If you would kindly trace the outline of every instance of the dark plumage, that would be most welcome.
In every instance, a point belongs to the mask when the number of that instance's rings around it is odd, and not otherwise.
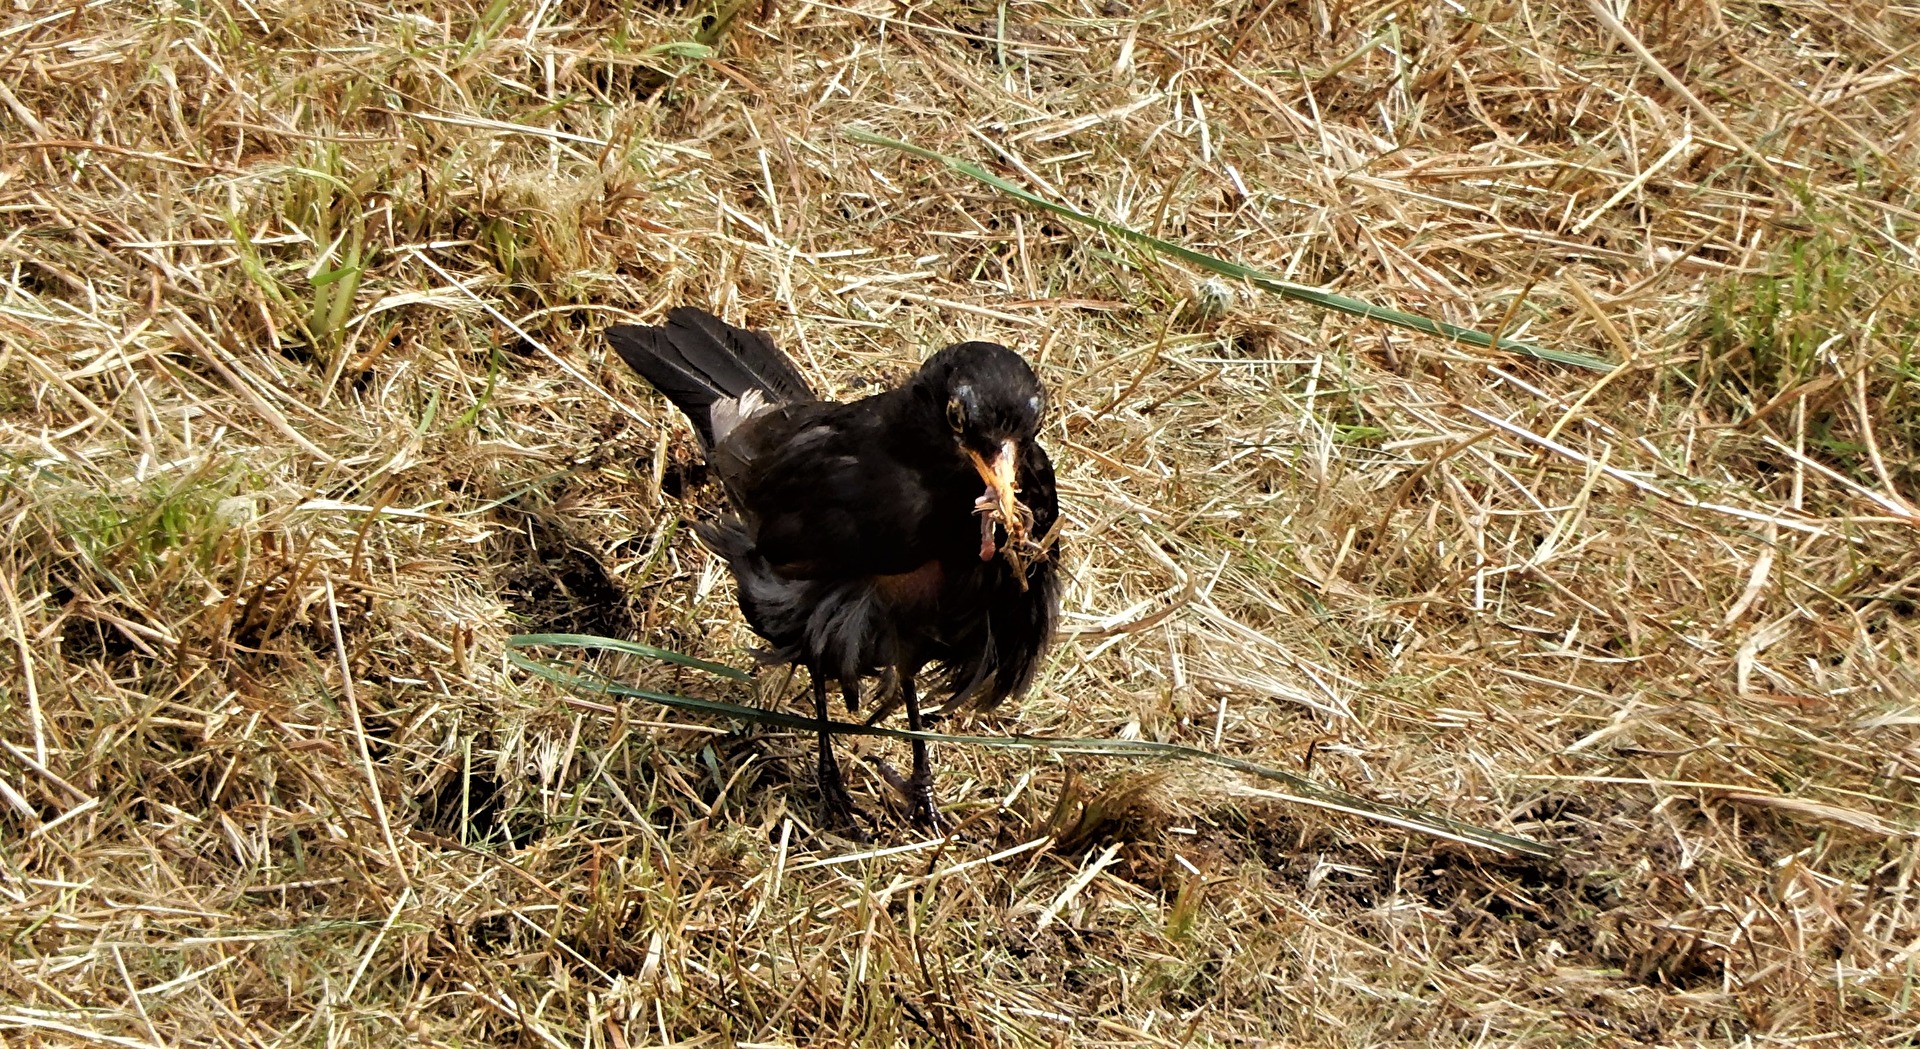
[[[1025,360],[999,344],[969,341],[940,350],[902,387],[849,403],[823,402],[764,333],[734,328],[695,308],[677,308],[664,326],[615,326],[605,333],[618,354],[689,417],[736,513],[696,531],[728,564],[737,581],[740,606],[749,625],[772,646],[767,660],[804,666],[810,673],[820,730],[819,773],[824,800],[857,831],[827,730],[826,681],[838,681],[849,710],[858,708],[862,679],[880,679],[884,713],[898,701],[915,730],[923,726],[915,679],[928,665],[938,670],[946,705],[992,706],[1028,688],[1051,640],[1058,609],[1059,582],[1052,548],[1059,509],[1051,461],[1036,441],[1045,393]],[[916,741],[908,793],[914,822],[938,826],[926,746]]]

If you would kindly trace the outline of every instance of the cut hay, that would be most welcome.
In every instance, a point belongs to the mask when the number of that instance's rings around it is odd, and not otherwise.
[[[1079,3],[670,5],[24,0],[0,15],[0,922],[0,1045],[1043,1045],[1910,1043],[1920,958],[1920,357],[1916,357],[1920,33],[1909,9],[1876,2],[1589,4]],[[1020,347],[1050,384],[1070,577],[1061,642],[1031,696],[964,732],[1155,741],[1227,753],[1368,798],[1548,842],[1561,858],[1501,857],[1292,801],[1229,771],[1030,750],[937,749],[957,842],[927,842],[897,825],[864,851],[819,830],[807,738],[642,702],[584,698],[511,664],[506,639],[525,632],[605,635],[736,666],[750,644],[724,572],[684,526],[717,503],[684,423],[610,357],[595,332],[683,302],[769,330],[823,390],[866,394],[945,342],[984,336]],[[1481,346],[1315,308],[1049,211],[852,129],[961,159],[1042,200],[1263,274],[1490,336]],[[734,683],[661,660],[603,654],[596,669],[640,688],[804,711],[782,673]],[[1598,373],[1496,349],[1498,339],[1610,363]],[[898,808],[868,761],[851,784],[868,809]]]

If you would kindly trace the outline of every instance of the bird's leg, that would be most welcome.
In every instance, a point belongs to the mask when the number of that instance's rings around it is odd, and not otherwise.
[[[935,802],[932,787],[932,775],[928,743],[923,739],[916,738],[911,741],[912,771],[908,783],[909,818],[913,824],[937,833],[943,833],[947,825]],[[924,724],[918,701],[913,674],[903,668],[900,675],[900,684],[905,705],[909,730],[917,732],[924,730]]]
[[[825,677],[816,670],[811,672],[818,729],[818,786],[829,819],[840,824],[858,840],[865,842],[869,837],[861,824],[868,818],[852,801],[845,787],[840,768],[832,748],[829,712]]]

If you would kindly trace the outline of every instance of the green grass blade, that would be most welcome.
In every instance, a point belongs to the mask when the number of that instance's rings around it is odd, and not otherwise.
[[[511,648],[536,647],[575,647],[605,650],[667,661],[740,682],[752,682],[751,674],[726,665],[715,663],[680,653],[634,642],[591,635],[559,633],[518,635],[508,638],[507,645]]]
[[[1547,858],[1557,854],[1553,848],[1531,840],[1400,806],[1387,805],[1320,785],[1305,776],[1189,746],[1151,741],[1028,736],[977,736],[899,729],[851,722],[829,721],[833,733],[1001,749],[1043,749],[1057,753],[1201,761],[1286,785],[1287,792],[1264,792],[1275,798],[1366,818],[1437,838],[1494,850]],[[648,701],[692,712],[803,731],[818,730],[818,720],[804,715],[634,688],[584,668],[568,668],[509,650],[509,661],[540,677],[573,690]],[[737,680],[750,679],[743,671],[647,646],[584,635],[547,634],[510,637],[510,649],[540,646],[577,646],[652,655],[680,664],[709,670]]]
[[[1495,348],[1558,364],[1601,372],[1611,371],[1615,364],[1589,355],[1543,347],[1507,338],[1496,339],[1482,332],[1284,280],[1242,264],[1212,256],[1088,214],[1043,198],[974,164],[908,143],[850,127],[845,133],[856,142],[890,148],[939,163],[1028,204],[1179,259],[1216,274],[1240,280],[1283,297],[1489,349]]]

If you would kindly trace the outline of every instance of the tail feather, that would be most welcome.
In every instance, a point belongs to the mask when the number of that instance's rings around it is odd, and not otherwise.
[[[691,364],[672,344],[664,327],[615,326],[605,332],[609,342],[623,360],[686,415],[697,430],[704,448],[713,445],[711,409],[726,394],[711,378]]]
[[[665,326],[620,325],[607,329],[606,335],[616,354],[689,417],[707,448],[715,442],[713,408],[719,401],[737,399],[753,391],[770,403],[815,398],[804,377],[764,332],[733,327],[704,311],[689,306],[671,309]]]
[[[777,348],[768,334],[763,331],[733,327],[706,312],[693,307],[678,307],[669,312],[669,331],[680,327],[696,329],[705,336],[708,343],[717,345],[730,354],[730,363],[753,384],[730,390],[729,396],[738,396],[751,387],[773,395],[771,401],[811,400],[816,396],[806,380],[787,356]]]

